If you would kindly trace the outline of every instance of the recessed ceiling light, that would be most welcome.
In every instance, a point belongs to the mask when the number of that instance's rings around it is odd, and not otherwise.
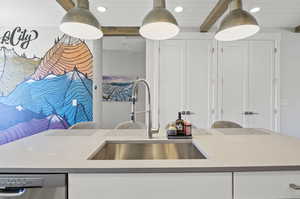
[[[179,6],[178,6],[173,10],[178,13],[184,12],[183,11],[183,7]]]
[[[255,7],[251,9],[250,12],[252,13],[256,13],[260,11],[262,9],[259,7]]]
[[[106,12],[107,9],[105,7],[101,6],[100,5],[97,9],[98,11],[104,13],[102,12]]]

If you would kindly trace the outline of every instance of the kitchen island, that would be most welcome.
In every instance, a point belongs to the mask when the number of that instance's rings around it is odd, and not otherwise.
[[[13,172],[45,172],[49,173],[72,172],[88,173],[93,172],[191,172],[203,172],[257,171],[292,170],[300,170],[300,139],[283,135],[266,130],[260,129],[222,129],[218,130],[212,129],[202,130],[194,130],[194,136],[193,141],[197,146],[207,157],[207,159],[193,160],[125,160],[120,161],[116,160],[87,160],[91,155],[102,146],[106,140],[148,140],[145,131],[139,130],[53,130],[20,140],[6,145],[0,146],[0,173]],[[161,132],[159,136],[154,137],[154,140],[166,140],[165,132]]]
[[[286,136],[263,129],[203,129],[194,131],[194,137],[192,141],[208,159],[174,160],[89,160],[92,154],[99,150],[105,142],[111,140],[116,141],[149,140],[144,130],[53,130],[5,145],[0,146],[0,173],[64,173],[69,175],[69,190],[70,198],[77,199],[89,196],[93,199],[100,194],[105,198],[138,198],[142,197],[148,199],[160,196],[177,199],[183,197],[187,190],[175,188],[181,186],[188,187],[190,197],[202,195],[208,198],[263,198],[286,197],[290,198],[299,197],[300,173],[300,139]],[[160,131],[160,135],[156,136],[153,140],[166,140],[165,133]],[[158,190],[148,196],[144,196],[146,191]],[[116,187],[120,192],[113,191]]]

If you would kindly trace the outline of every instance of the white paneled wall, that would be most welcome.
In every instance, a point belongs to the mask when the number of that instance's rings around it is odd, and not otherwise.
[[[281,52],[281,132],[290,135],[300,137],[299,115],[300,113],[300,33],[293,33],[287,30],[288,31],[282,31]]]

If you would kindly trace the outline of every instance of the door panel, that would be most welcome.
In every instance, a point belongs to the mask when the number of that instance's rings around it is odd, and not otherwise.
[[[188,117],[189,120],[198,128],[209,128],[211,123],[210,116],[213,99],[214,95],[213,95],[211,86],[210,81],[212,76],[213,70],[213,55],[212,57],[213,42],[210,40],[188,40],[186,44],[186,49],[187,63],[185,68],[187,72],[186,77],[186,110],[192,111],[195,114]]]
[[[248,110],[257,114],[247,116],[247,126],[254,128],[262,128],[273,129],[272,117],[273,105],[273,97],[274,95],[272,85],[273,81],[274,67],[274,41],[250,41],[249,44],[249,88],[248,93],[249,99]]]
[[[180,199],[185,198],[198,199],[232,199],[232,173],[154,173],[142,173],[138,174],[133,173],[129,174],[69,174],[69,198],[72,199]]]
[[[220,113],[221,120],[224,120],[236,122],[244,126],[246,122],[243,114],[242,114],[245,109],[247,102],[246,94],[247,80],[248,46],[246,42],[232,42],[228,43],[224,43],[221,47],[220,51],[219,72],[219,79],[220,77],[219,86],[219,96],[220,94],[219,103],[221,107]]]
[[[160,107],[159,111],[160,115],[159,118],[161,127],[164,128],[166,124],[177,119],[178,112],[184,110],[184,86],[184,77],[183,70],[185,63],[185,41],[181,40],[168,40],[160,43],[160,98]]]
[[[234,199],[300,199],[300,190],[291,187],[292,184],[299,186],[300,182],[300,172],[294,171],[283,171],[279,172],[252,172],[234,173]]]

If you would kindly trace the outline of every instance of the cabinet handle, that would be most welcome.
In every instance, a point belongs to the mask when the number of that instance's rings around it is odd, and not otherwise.
[[[27,190],[24,188],[19,188],[21,189],[16,189],[12,191],[9,191],[5,189],[2,189],[0,192],[0,198],[5,197],[3,198],[20,197],[25,194]]]
[[[295,184],[291,184],[288,186],[292,189],[296,190],[300,190],[300,186],[299,186]]]
[[[191,111],[181,111],[181,114],[184,115],[195,115],[195,113]]]
[[[251,112],[252,111],[247,111],[242,114],[247,115],[259,115],[259,113]]]

